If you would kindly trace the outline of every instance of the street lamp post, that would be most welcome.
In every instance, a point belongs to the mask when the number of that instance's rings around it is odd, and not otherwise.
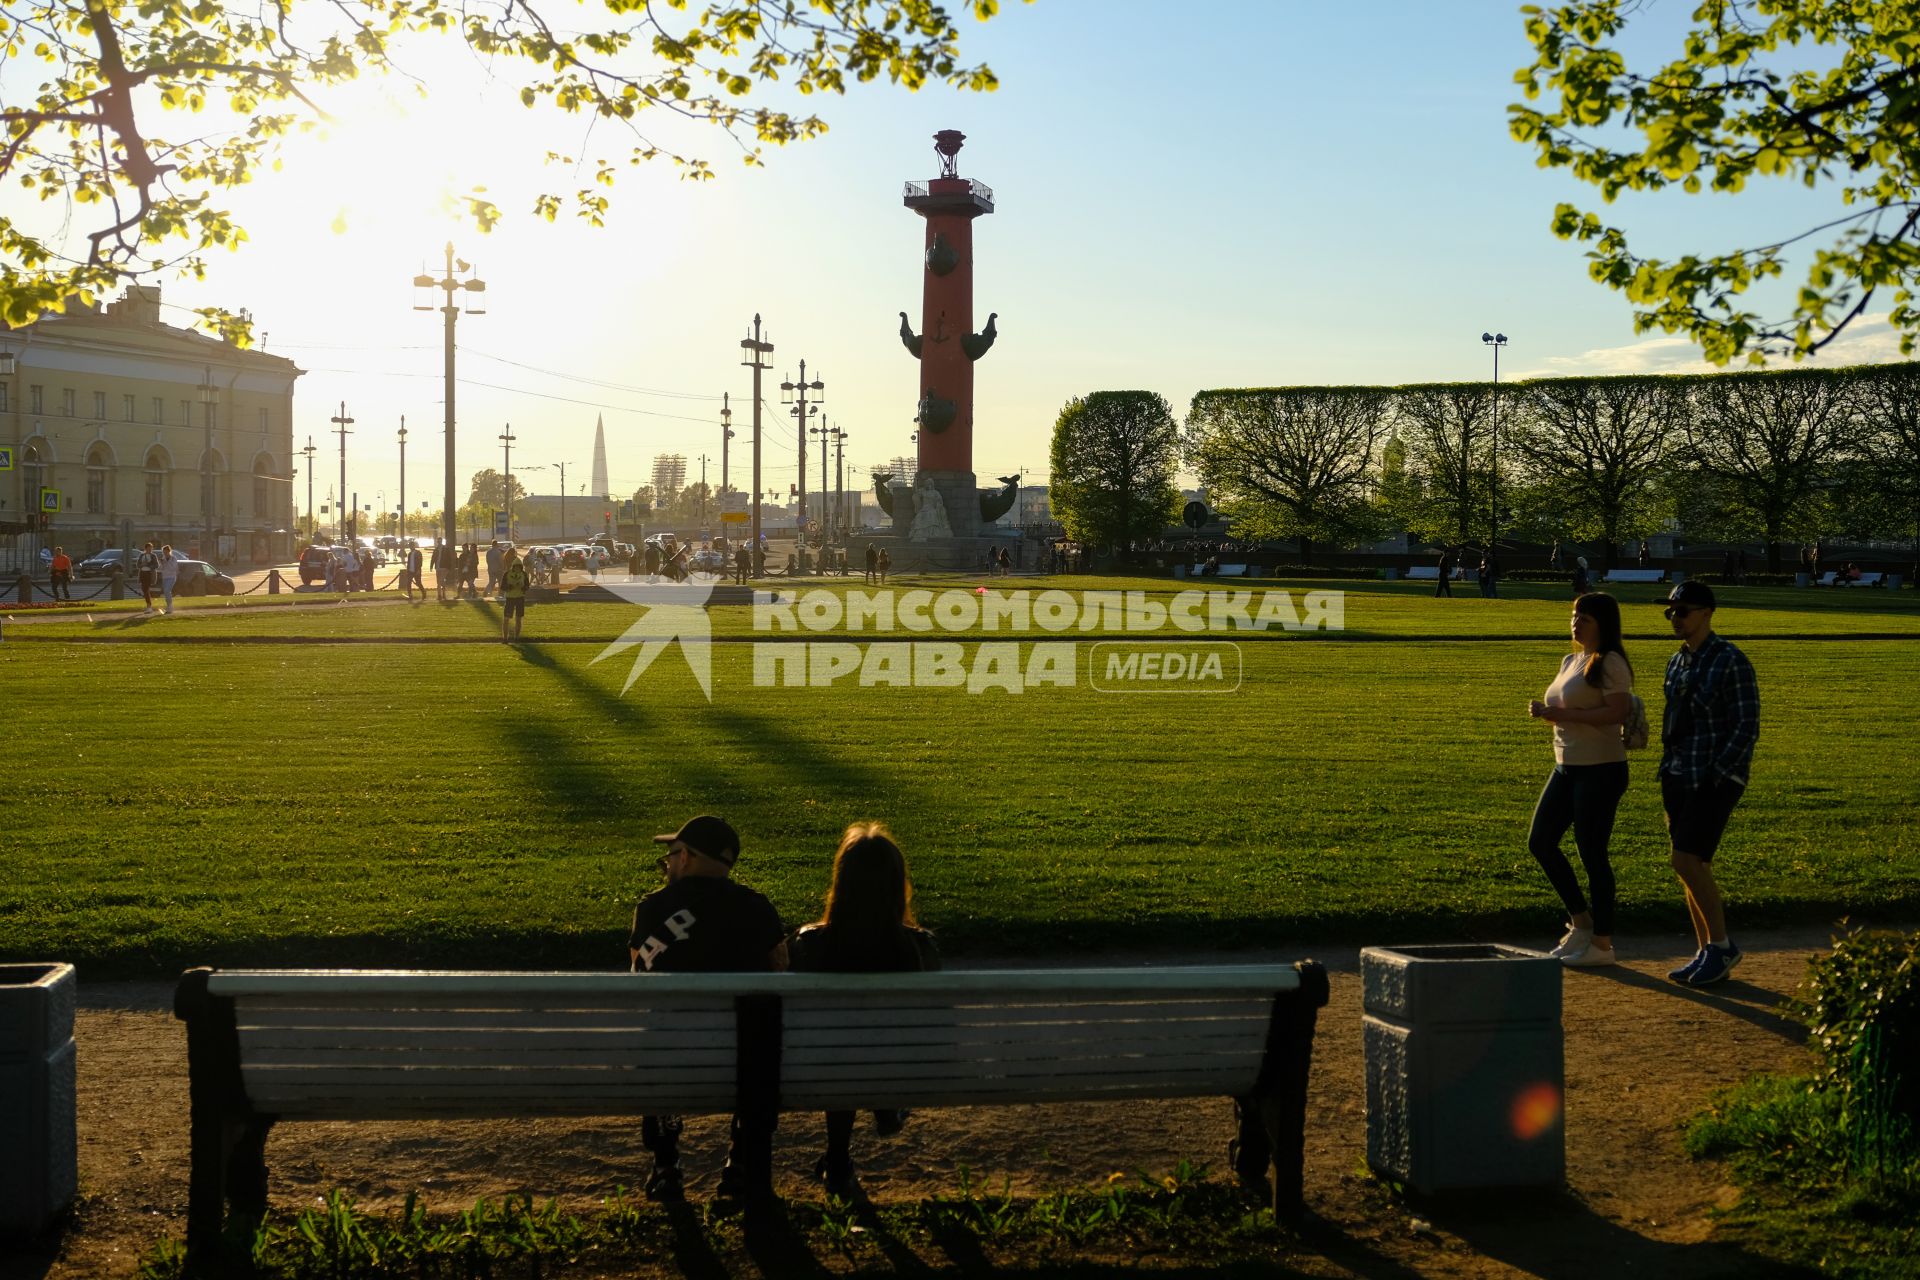
[[[201,550],[202,557],[211,559],[213,555],[213,517],[214,505],[212,459],[214,409],[218,392],[211,381],[210,367],[203,366],[203,383],[197,388],[203,411],[204,441],[202,465],[203,546]]]
[[[339,451],[340,473],[340,503],[344,504],[347,498],[346,475],[346,445],[345,440],[349,427],[355,420],[347,415],[345,403],[341,401],[338,415],[331,419],[340,438]],[[343,514],[340,520],[339,536],[343,540],[349,537],[348,521]]]
[[[750,555],[755,558],[756,570],[761,543],[761,476],[762,410],[761,375],[770,365],[764,358],[775,349],[771,342],[762,340],[760,315],[755,313],[753,335],[740,341],[743,357],[742,364],[753,369],[753,493]]]
[[[308,445],[299,451],[306,459],[305,470],[307,481],[307,521],[306,538],[310,544],[313,540],[314,532],[313,509],[313,458],[317,450],[310,435]]]
[[[701,491],[699,517],[701,524],[705,527],[707,520],[707,465],[709,458],[704,452],[699,459],[701,466]]]
[[[729,488],[729,443],[734,434],[731,425],[731,414],[728,393],[723,392],[723,408],[721,412],[722,438],[722,457],[721,510],[725,511],[725,497]]]
[[[784,381],[781,385],[783,403],[793,405],[789,412],[796,418],[798,447],[797,452],[799,476],[796,527],[800,537],[800,549],[804,554],[805,544],[806,505],[807,437],[810,415],[818,414],[818,405],[823,402],[824,383],[817,378],[809,383],[806,374],[806,363],[803,358],[799,363],[800,375],[798,381]],[[808,392],[814,392],[813,405],[809,404]]]
[[[819,437],[821,452],[821,466],[820,505],[822,513],[823,543],[831,538],[831,524],[827,514],[828,445],[832,430],[823,419],[819,425],[809,428],[809,433]]]
[[[406,535],[405,523],[406,513],[406,444],[408,433],[405,423],[405,415],[401,415],[398,434],[400,461],[399,480],[399,528],[396,534],[404,547]]]
[[[1499,353],[1509,340],[1503,333],[1483,333],[1482,342],[1491,348],[1493,355],[1493,373],[1490,484],[1489,537],[1487,553],[1489,564],[1489,583],[1492,584],[1491,571],[1494,567],[1495,549],[1497,542],[1499,519],[1498,480],[1498,427]]]
[[[456,321],[462,309],[453,302],[457,290],[481,295],[487,289],[484,281],[471,277],[472,267],[464,261],[455,259],[452,245],[449,241],[445,247],[445,275],[437,280],[429,274],[418,274],[413,281],[415,288],[443,290],[446,303],[438,309],[444,314],[444,429],[445,460],[443,501],[446,542],[449,547],[457,544],[457,511],[455,503],[456,466],[455,433],[455,343]],[[465,307],[468,314],[485,314],[484,299],[479,299],[478,304]],[[434,310],[434,306],[415,303],[415,310]],[[455,272],[469,275],[468,279],[460,280]]]
[[[503,503],[506,516],[507,536],[510,543],[513,539],[512,498],[512,472],[510,458],[513,443],[517,438],[512,432],[510,423],[507,423],[505,429],[498,438],[503,442]]]
[[[843,428],[836,427],[833,432],[835,452],[836,476],[836,498],[834,512],[834,522],[838,538],[844,540],[848,532],[848,525],[845,508],[845,488],[844,441],[847,435]]]

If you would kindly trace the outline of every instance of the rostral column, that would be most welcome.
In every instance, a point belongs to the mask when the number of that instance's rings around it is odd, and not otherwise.
[[[955,162],[965,138],[958,130],[944,130],[934,135],[941,173],[924,185],[908,182],[903,203],[925,219],[922,332],[915,336],[902,313],[901,340],[920,363],[920,392],[915,420],[918,428],[917,478],[914,503],[929,484],[942,495],[952,537],[969,537],[981,533],[984,497],[991,505],[994,494],[983,495],[976,485],[972,456],[973,408],[973,363],[991,347],[996,336],[994,315],[980,334],[973,331],[972,220],[994,211],[993,192],[983,184],[958,176]],[[903,512],[895,507],[895,527],[901,526]]]

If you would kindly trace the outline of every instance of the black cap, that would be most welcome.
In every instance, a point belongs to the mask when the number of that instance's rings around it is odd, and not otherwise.
[[[1706,583],[1695,580],[1687,580],[1675,585],[1665,602],[1670,605],[1682,605],[1698,609],[1715,609],[1717,605],[1713,592]]]
[[[688,820],[677,832],[656,835],[652,840],[657,844],[670,844],[677,841],[702,854],[730,866],[736,861],[740,851],[739,837],[733,827],[722,818],[710,815],[701,815]]]

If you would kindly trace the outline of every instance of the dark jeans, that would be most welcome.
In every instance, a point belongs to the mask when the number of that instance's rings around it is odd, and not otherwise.
[[[770,1183],[772,1171],[772,1147],[778,1113],[769,1113],[757,1118],[738,1114],[732,1118],[727,1166],[736,1176],[752,1183]],[[678,1167],[679,1162],[679,1142],[684,1122],[677,1116],[645,1115],[642,1119],[642,1141],[658,1168]]]
[[[1435,597],[1452,597],[1450,577],[1450,570],[1442,569],[1439,575],[1435,593]]]
[[[1538,799],[1528,839],[1529,848],[1571,914],[1590,909],[1568,860],[1561,851],[1561,840],[1571,825],[1576,847],[1586,872],[1592,899],[1591,910],[1596,934],[1610,937],[1614,931],[1616,883],[1607,852],[1618,804],[1629,782],[1629,765],[1624,761],[1589,765],[1556,765]]]

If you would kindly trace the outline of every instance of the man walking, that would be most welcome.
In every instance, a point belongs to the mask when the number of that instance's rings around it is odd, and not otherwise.
[[[145,612],[150,613],[154,611],[152,591],[159,585],[160,571],[160,559],[152,542],[147,540],[137,562],[139,581],[145,605]]]
[[[746,545],[742,543],[737,545],[734,552],[736,575],[736,583],[740,585],[746,585],[749,580],[751,562],[750,554]]]
[[[1694,987],[1723,982],[1743,955],[1729,937],[1722,898],[1710,866],[1730,816],[1745,790],[1759,726],[1759,697],[1754,669],[1743,653],[1711,630],[1717,601],[1707,584],[1689,580],[1673,588],[1664,612],[1682,646],[1667,664],[1664,681],[1666,703],[1662,731],[1663,754],[1658,773],[1671,847],[1671,864],[1682,883],[1699,950],[1691,962],[1668,974],[1674,981]]]
[[[517,642],[520,638],[525,612],[527,590],[531,581],[530,573],[517,551],[511,549],[506,552],[504,564],[499,576],[499,585],[502,596],[502,643]]]
[[[1438,583],[1434,597],[1452,597],[1451,578],[1454,566],[1454,557],[1451,547],[1443,547],[1437,563]]]
[[[777,911],[765,896],[730,879],[740,851],[738,834],[723,818],[702,815],[687,821],[679,831],[652,838],[667,849],[656,865],[668,877],[664,886],[637,902],[629,935],[630,970],[635,973],[778,972],[787,969],[785,930]],[[729,1154],[718,1188],[722,1197],[762,1203],[772,1200],[772,1142],[778,1111],[770,1106],[733,1117]],[[654,1162],[644,1190],[654,1200],[681,1200],[684,1194],[678,1147],[682,1121],[677,1116],[643,1116],[642,1139]]]
[[[497,588],[503,563],[502,547],[498,540],[493,540],[484,554],[488,578],[486,589],[490,594]]]
[[[422,575],[424,555],[416,542],[407,552],[406,584],[407,598],[410,603],[413,599],[415,586],[419,588],[421,601],[424,602],[424,580]]]

